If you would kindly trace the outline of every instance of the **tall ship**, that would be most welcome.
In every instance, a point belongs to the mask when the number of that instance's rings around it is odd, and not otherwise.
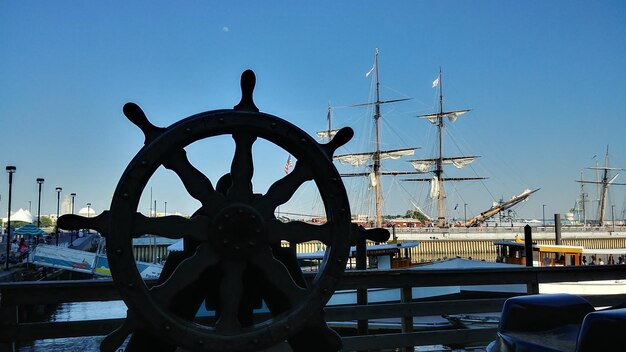
[[[447,216],[446,201],[446,184],[452,182],[473,181],[487,179],[483,177],[478,176],[458,177],[453,177],[446,175],[445,168],[451,166],[461,169],[466,167],[475,161],[479,156],[475,155],[465,156],[449,156],[444,153],[444,131],[446,127],[446,122],[453,123],[461,116],[471,111],[470,109],[444,110],[443,78],[442,71],[440,66],[438,76],[432,83],[433,88],[438,88],[438,111],[430,114],[418,115],[417,117],[424,119],[436,127],[437,135],[435,155],[430,158],[409,160],[414,168],[421,173],[430,174],[429,177],[403,179],[409,182],[430,182],[429,198],[436,202],[436,208],[437,218],[435,222],[438,227],[443,228],[453,225],[451,219]],[[521,193],[512,197],[508,200],[501,200],[493,203],[489,209],[469,219],[465,216],[463,222],[457,221],[456,223],[466,227],[476,226],[526,200],[532,194],[539,190],[526,189]]]
[[[375,214],[373,224],[376,227],[380,227],[384,224],[382,215],[383,203],[381,177],[387,175],[408,175],[421,173],[417,171],[399,171],[387,170],[382,167],[382,161],[388,159],[397,159],[408,156],[414,155],[415,151],[417,147],[393,149],[387,150],[381,149],[380,122],[382,117],[381,110],[382,105],[410,100],[412,98],[406,98],[387,100],[380,100],[380,81],[378,65],[378,49],[376,49],[374,64],[366,76],[373,74],[375,82],[375,96],[374,101],[360,104],[351,105],[352,107],[369,106],[373,106],[374,138],[374,146],[373,150],[363,152],[338,155],[334,156],[334,159],[342,164],[350,165],[354,167],[360,167],[365,166],[367,170],[360,172],[353,172],[341,173],[341,177],[364,177],[368,178],[370,188],[373,189],[375,204]],[[331,138],[337,130],[332,129],[331,114],[332,110],[329,103],[327,119],[328,126],[327,130],[318,132],[317,135],[321,138]]]
[[[597,186],[597,226],[604,226],[606,222],[606,204],[608,195],[609,187],[616,185],[626,185],[626,183],[619,183],[615,182],[619,175],[618,171],[624,171],[624,168],[619,168],[609,167],[609,149],[607,145],[604,161],[604,166],[600,166],[596,161],[596,166],[587,168],[596,172],[596,181],[584,180],[581,171],[581,179],[575,181],[581,183],[581,195],[576,208],[581,214],[583,224],[588,224],[585,204],[587,201],[587,195],[584,190],[584,184],[592,184]],[[610,221],[614,222],[614,213]]]
[[[388,175],[393,176],[408,176],[429,174],[428,177],[405,178],[401,181],[416,182],[430,182],[430,188],[429,197],[436,202],[436,214],[428,214],[412,201],[414,207],[435,225],[443,228],[451,226],[453,222],[446,215],[446,194],[445,189],[446,183],[487,179],[483,177],[453,177],[446,175],[445,168],[452,165],[458,168],[463,168],[469,165],[479,157],[475,155],[467,156],[447,156],[444,152],[444,131],[446,124],[455,122],[458,117],[470,111],[470,109],[452,110],[448,111],[444,109],[443,81],[441,67],[437,78],[433,83],[433,88],[438,88],[438,112],[430,114],[421,115],[417,117],[427,120],[437,128],[436,155],[430,158],[409,160],[414,170],[404,171],[389,170],[382,167],[382,162],[387,159],[397,159],[414,155],[418,147],[385,150],[381,148],[380,121],[382,117],[381,108],[382,104],[396,103],[412,99],[406,98],[387,100],[380,100],[380,79],[378,69],[378,52],[376,48],[374,64],[372,68],[366,75],[372,74],[375,82],[375,98],[370,102],[350,106],[373,106],[374,138],[373,150],[364,152],[336,155],[333,160],[355,167],[365,167],[365,171],[340,173],[342,177],[361,177],[368,178],[369,188],[373,190],[373,196],[375,200],[375,216],[372,225],[380,228],[383,224],[382,216],[383,202],[381,178]],[[493,203],[489,209],[469,219],[466,217],[462,222],[457,221],[455,225],[476,226],[524,201],[539,189],[528,189],[506,200],[502,199]],[[332,108],[329,102],[327,117],[327,129],[317,132],[318,137],[322,139],[331,139],[338,130],[332,127]]]

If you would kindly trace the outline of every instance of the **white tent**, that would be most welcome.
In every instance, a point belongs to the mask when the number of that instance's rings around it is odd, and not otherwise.
[[[97,215],[95,210],[91,207],[84,207],[79,210],[78,215],[80,215],[86,217],[94,217]]]
[[[33,215],[27,210],[21,209],[21,208],[16,212],[12,214],[11,215],[11,221],[20,221],[30,223],[32,223],[34,219]]]

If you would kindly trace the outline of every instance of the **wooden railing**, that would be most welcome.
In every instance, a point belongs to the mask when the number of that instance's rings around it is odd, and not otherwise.
[[[486,344],[495,338],[496,328],[454,329],[431,331],[412,331],[412,317],[451,314],[497,312],[501,310],[505,298],[486,298],[420,301],[414,301],[411,296],[411,287],[526,284],[532,292],[540,283],[626,279],[626,265],[600,266],[496,269],[492,268],[470,269],[363,271],[350,271],[345,273],[338,289],[399,288],[403,294],[403,302],[364,305],[330,306],[326,308],[326,318],[328,322],[366,321],[370,319],[391,318],[400,318],[402,328],[401,332],[371,335],[343,336],[344,351],[363,350],[375,350],[434,344],[465,345]],[[15,342],[53,338],[106,335],[121,324],[122,319],[109,319],[62,322],[20,322],[20,308],[30,305],[58,304],[70,302],[107,301],[120,299],[114,284],[109,280],[88,280],[84,281],[65,281],[0,283],[0,349],[12,351]],[[626,295],[585,296],[596,307],[613,305],[626,302]]]

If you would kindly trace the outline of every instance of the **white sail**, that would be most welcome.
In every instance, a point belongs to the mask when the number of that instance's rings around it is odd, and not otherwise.
[[[452,164],[457,168],[462,168],[472,163],[475,159],[475,157],[464,157],[460,158],[456,158],[448,160],[444,160],[444,164],[448,163]]]
[[[375,153],[373,152],[366,153],[360,153],[340,155],[334,156],[333,159],[338,161],[342,164],[348,164],[357,167],[361,166],[366,163],[373,160]],[[385,151],[381,151],[379,160],[392,159],[397,159],[401,157],[406,156],[414,155],[415,151],[415,148],[410,148],[406,149],[401,149]]]
[[[333,138],[339,130],[340,129],[334,129],[332,130],[327,130],[316,132],[316,135],[322,140],[328,140]]]
[[[439,195],[439,185],[437,176],[433,176],[432,180],[431,181],[430,193],[429,195],[431,199],[437,199]]]
[[[450,122],[453,123],[456,121],[457,117],[466,113],[470,111],[469,109],[464,109],[466,110],[460,110],[448,112],[431,114],[421,115],[419,117],[428,119],[432,124],[436,124],[438,123],[438,119],[441,115],[442,118],[447,117]]]
[[[462,168],[472,163],[476,158],[474,155],[469,157],[463,157],[445,158],[441,161],[443,165],[453,165],[457,168]],[[412,160],[410,161],[412,165],[417,171],[425,173],[434,170],[434,166],[436,166],[437,159],[428,159],[424,160]]]
[[[342,164],[348,164],[353,166],[358,167],[373,159],[373,153],[367,153],[365,154],[351,154],[335,156],[333,159],[338,161]]]
[[[417,171],[425,173],[431,171],[431,167],[436,164],[434,160],[414,160],[410,162],[412,165]]]
[[[414,155],[415,151],[415,149],[411,148],[409,149],[402,149],[390,151],[385,151],[381,152],[380,157],[381,160],[388,159],[398,159],[401,157]]]
[[[374,172],[373,172],[369,174],[369,181],[370,188],[378,186],[377,185],[377,183],[376,176]]]

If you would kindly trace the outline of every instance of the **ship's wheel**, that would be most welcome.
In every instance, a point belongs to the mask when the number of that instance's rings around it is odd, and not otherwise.
[[[114,351],[132,332],[134,338],[146,333],[150,339],[191,350],[214,351],[243,351],[263,349],[291,339],[301,331],[311,328],[324,331],[323,307],[330,298],[344,270],[354,227],[350,223],[349,206],[344,186],[332,162],[334,150],[350,140],[353,134],[352,129],[344,128],[328,144],[320,144],[299,128],[278,117],[259,112],[252,99],[255,82],[254,72],[248,70],[241,75],[242,100],[234,109],[209,111],[188,117],[166,128],[153,126],[138,106],[131,103],[124,105],[124,114],[145,134],[145,145],[131,161],[121,177],[112,199],[110,210],[92,219],[67,214],[59,219],[59,226],[66,229],[93,228],[106,236],[107,255],[113,279],[129,309],[125,324],[104,339],[100,350]],[[179,216],[148,218],[137,212],[140,197],[148,181],[160,166],[175,172],[190,195],[202,204],[190,219]],[[132,248],[132,239],[146,234],[185,239],[186,254],[167,261],[158,285],[148,288],[138,272]],[[276,181],[263,196],[253,193],[252,178],[253,174],[252,145],[260,137],[284,149],[297,159],[293,172]],[[231,135],[236,145],[231,167],[215,185],[188,161],[184,148],[197,141],[220,135]],[[315,183],[324,205],[327,221],[324,225],[314,225],[299,221],[281,222],[274,215],[275,209],[286,202],[303,183],[311,180]],[[315,240],[321,241],[327,246],[326,255],[318,273],[311,282],[305,284],[292,252],[285,253],[280,246],[282,240],[292,244]],[[194,313],[205,299],[218,315],[213,323],[198,323]],[[261,321],[252,316],[250,301],[262,299],[269,309],[270,315]],[[341,346],[337,345],[327,347],[335,350]]]

